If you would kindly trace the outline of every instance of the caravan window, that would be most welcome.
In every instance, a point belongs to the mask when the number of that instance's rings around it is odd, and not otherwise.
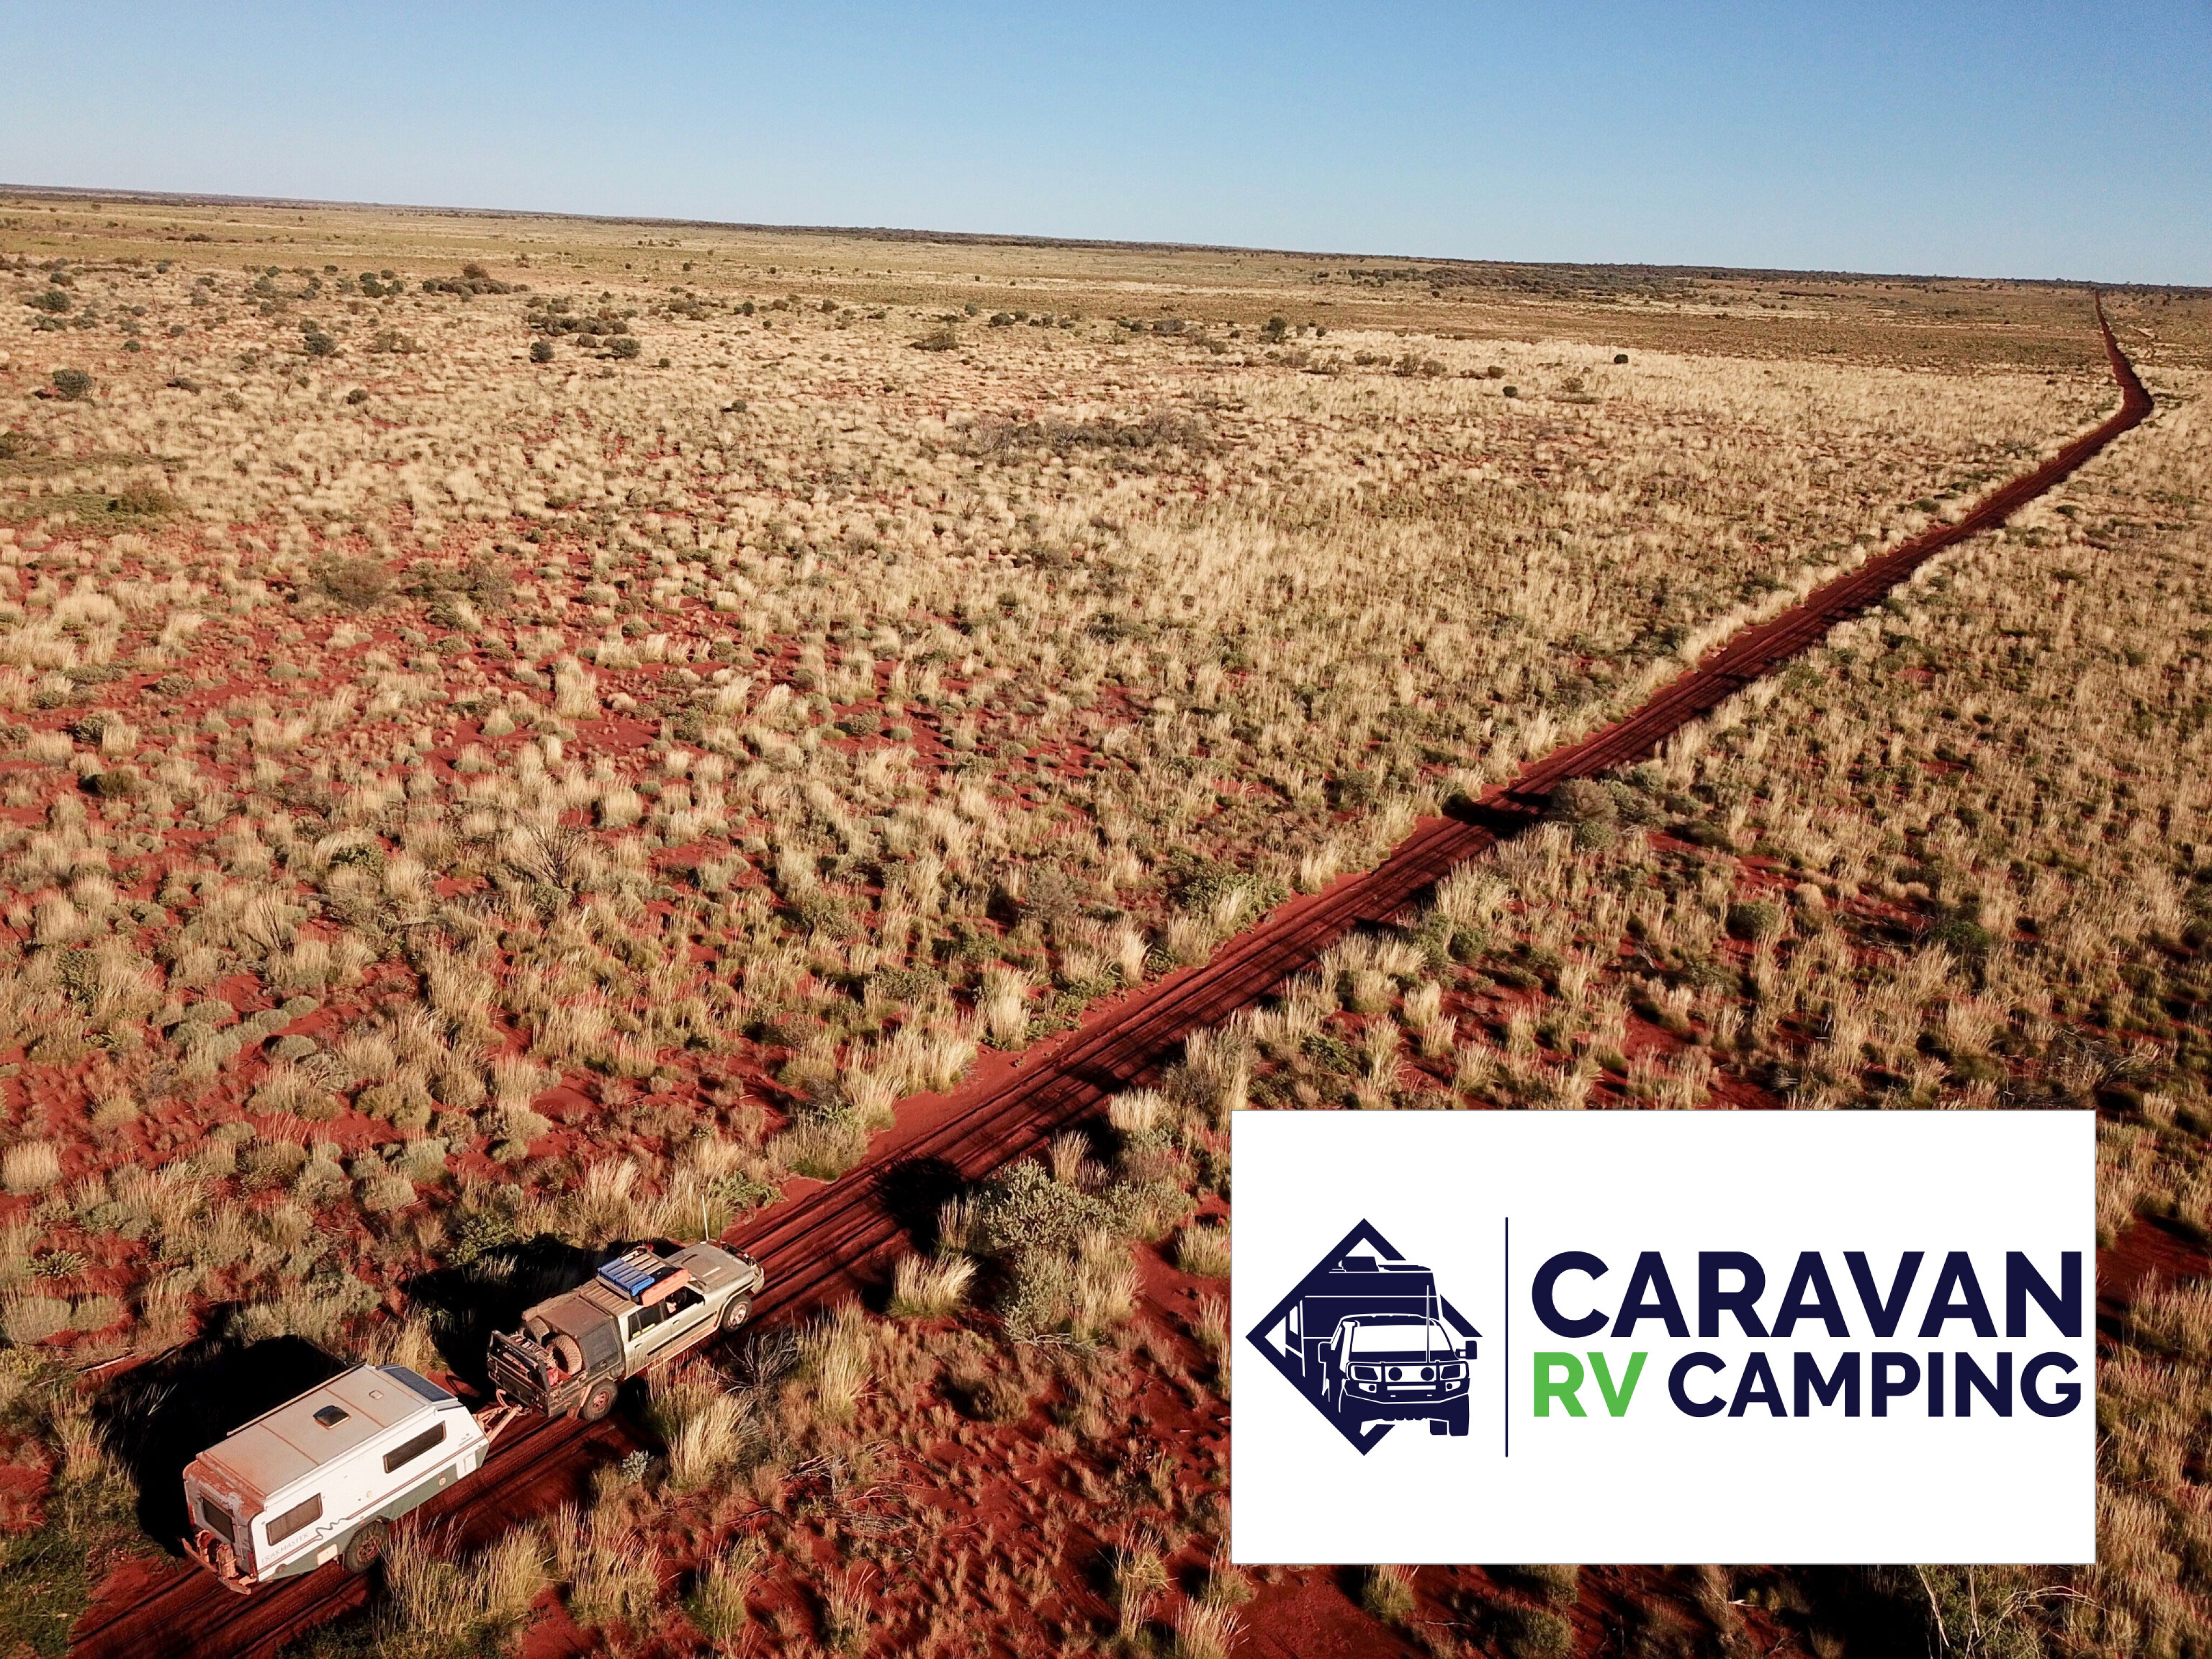
[[[441,1423],[433,1428],[404,1443],[385,1455],[382,1466],[387,1474],[394,1472],[443,1442],[447,1435],[447,1426]]]
[[[266,1534],[269,1543],[273,1546],[285,1540],[320,1519],[324,1511],[321,1495],[317,1493],[267,1522]]]
[[[203,1496],[200,1501],[201,1516],[206,1525],[226,1541],[235,1545],[234,1521],[230,1514],[209,1498]]]

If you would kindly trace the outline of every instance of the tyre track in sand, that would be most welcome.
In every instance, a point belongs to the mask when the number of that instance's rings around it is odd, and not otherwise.
[[[793,1318],[878,1280],[934,1208],[933,1194],[1026,1157],[1162,1065],[1186,1036],[1251,1003],[1359,925],[1390,918],[1455,867],[1538,821],[1547,794],[1565,781],[1597,775],[1651,754],[1669,737],[1881,599],[1935,555],[2003,521],[2148,416],[2154,406],[2098,304],[2097,320],[2122,403],[2112,416],[1984,497],[1958,521],[1936,526],[1825,585],[1771,621],[1739,632],[1618,722],[1534,762],[1459,817],[1424,820],[1377,867],[1281,906],[1200,967],[1183,969],[1093,1014],[1079,1029],[1002,1064],[954,1095],[909,1100],[853,1171],[830,1184],[807,1182],[725,1237],[762,1259],[770,1279],[756,1304],[755,1323]],[[89,1609],[70,1650],[82,1659],[263,1659],[299,1633],[367,1602],[369,1585],[334,1565],[242,1599],[200,1571],[182,1566],[125,1606]],[[481,1472],[419,1510],[419,1522],[444,1525],[459,1549],[580,1492],[592,1466],[642,1443],[618,1418],[596,1425],[527,1420],[504,1437]]]

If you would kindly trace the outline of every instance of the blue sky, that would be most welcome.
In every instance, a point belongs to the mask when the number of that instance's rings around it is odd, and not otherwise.
[[[0,7],[0,181],[813,224],[869,225],[1506,259],[1649,262],[2212,283],[2212,0],[2161,5],[1449,5],[793,6],[137,4],[76,0]]]

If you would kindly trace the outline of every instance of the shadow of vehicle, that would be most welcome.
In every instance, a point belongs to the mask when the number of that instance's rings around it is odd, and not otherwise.
[[[505,1243],[485,1249],[465,1262],[430,1270],[409,1279],[404,1288],[411,1304],[428,1316],[433,1340],[450,1373],[475,1389],[488,1390],[487,1357],[492,1333],[518,1329],[526,1308],[587,1282],[602,1263],[620,1254],[624,1245],[598,1250],[584,1249],[547,1234],[533,1239]]]
[[[908,1236],[915,1249],[927,1253],[936,1249],[939,1209],[945,1202],[963,1192],[968,1185],[955,1165],[941,1158],[919,1158],[902,1160],[887,1167],[878,1179],[877,1190],[884,1208]]]
[[[181,1550],[187,1523],[181,1476],[191,1458],[246,1424],[344,1370],[348,1364],[301,1337],[284,1336],[247,1342],[223,1334],[200,1339],[126,1374],[101,1391],[92,1412],[108,1451],[124,1465],[137,1490],[137,1516],[146,1534],[173,1550]]]

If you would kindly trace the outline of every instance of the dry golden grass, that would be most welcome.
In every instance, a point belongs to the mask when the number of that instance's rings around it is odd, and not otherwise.
[[[758,1578],[761,1552],[748,1540],[742,1540],[730,1548],[707,1559],[695,1576],[694,1587],[684,1605],[691,1622],[712,1642],[726,1643],[737,1637],[749,1621],[748,1594]]]
[[[403,1528],[394,1538],[386,1553],[384,1577],[390,1595],[380,1618],[377,1650],[414,1659],[457,1659],[460,1656],[494,1650],[511,1641],[526,1621],[532,1601],[550,1584],[550,1550],[540,1529],[527,1526],[514,1528],[471,1556],[457,1559],[448,1540],[434,1531],[419,1528]]]
[[[1182,1272],[1202,1277],[1227,1277],[1230,1267],[1231,1237],[1229,1228],[1193,1224],[1183,1230],[1177,1244],[1176,1264]]]
[[[808,1408],[823,1420],[835,1425],[850,1425],[870,1387],[869,1339],[865,1316],[857,1304],[847,1304],[819,1320],[807,1330],[800,1342],[799,1374]]]
[[[1227,1659],[1243,1632],[1243,1620],[1231,1607],[1196,1601],[1187,1602],[1176,1617],[1174,1639],[1170,1650],[1175,1659]]]
[[[2212,824],[2201,692],[2212,566],[2202,375],[2174,367],[2151,377],[2160,414],[2006,530],[1940,559],[1871,617],[1836,629],[1825,648],[1681,734],[1656,763],[1562,793],[1560,819],[1453,877],[1403,927],[1346,940],[1272,1002],[1195,1041],[1173,1087],[1195,1101],[1224,1065],[1243,1065],[1258,1104],[1691,1108],[1717,1102],[1798,1108],[2033,1105],[2100,1110],[2099,1243],[2152,1223],[2197,1244],[2212,1237],[2212,1184],[2202,1136],[2212,1116],[2204,951],[2212,947]],[[2021,1652],[2187,1653],[2212,1638],[2197,1601],[2205,1527],[2186,1469],[2211,1319],[2202,1285],[2142,1292],[2100,1373],[2100,1565],[2081,1571],[1937,1569],[1889,1589]],[[1424,1058],[1385,1076],[1374,1056],[1400,1053],[1401,1030]],[[1449,1021],[1451,1042],[1419,1044]]]
[[[945,1255],[932,1259],[912,1256],[902,1258],[895,1267],[889,1311],[899,1317],[939,1317],[956,1311],[965,1304],[975,1272],[975,1262],[963,1255]]]
[[[699,1490],[735,1466],[758,1434],[752,1400],[729,1389],[719,1373],[703,1364],[655,1373],[651,1382],[651,1419],[666,1449],[666,1476],[670,1489],[678,1494]]]
[[[603,1629],[611,1626],[643,1628],[659,1610],[659,1576],[646,1538],[611,1505],[603,1501],[588,1511],[569,1504],[556,1512],[550,1528],[556,1582],[563,1589],[568,1611],[580,1629]]]
[[[210,1308],[239,1305],[235,1330],[428,1360],[428,1331],[378,1304],[426,1261],[492,1260],[519,1240],[718,1233],[793,1172],[836,1175],[907,1093],[956,1086],[982,1046],[1017,1047],[1379,853],[1420,812],[1626,708],[1706,642],[1966,501],[2099,412],[2109,396],[2074,296],[1998,286],[1498,270],[1140,250],[1068,250],[202,206],[33,204],[0,214],[0,1049],[9,1060],[5,1333],[80,1362],[182,1340]],[[1790,1103],[2113,1099],[2100,1200],[2110,1233],[2144,1213],[2203,1229],[2200,948],[2202,437],[2180,403],[2002,539],[1954,556],[1818,659],[1688,734],[1656,766],[1445,890],[1403,935],[1351,941],[1270,1006],[1193,1042],[1174,1077],[1054,1149],[1013,1197],[1062,1224],[1048,1249],[1012,1249],[988,1207],[956,1206],[908,1288],[915,1311],[951,1312],[970,1254],[1002,1267],[1012,1355],[1109,1353],[1136,1326],[1128,1237],[1165,1237],[1243,1103],[1692,1105],[1739,1086]],[[2111,1553],[2080,1639],[2116,1649],[2196,1640],[2192,1604],[2159,1564],[2198,1551],[2166,1409],[2196,1314],[2154,1301],[2106,1383],[2138,1407],[2111,1448]],[[769,1408],[702,1382],[662,1398],[672,1451],[653,1501],[692,1505],[857,1431],[896,1344],[849,1321],[817,1330]],[[580,1623],[633,1625],[661,1595],[637,1488],[555,1528],[557,1576]],[[2164,391],[2195,397],[2209,331],[2196,299],[2135,295],[2112,313]],[[1224,1314],[1209,1299],[1191,1324],[1226,1394]],[[1184,1267],[1218,1272],[1227,1230],[1182,1237]],[[981,1376],[975,1398],[1026,1413],[1030,1396]]]
[[[316,215],[313,259],[255,216],[135,207],[90,225],[43,208],[0,236],[0,391],[47,386],[51,356],[82,358],[90,393],[21,404],[0,467],[0,798],[9,802],[0,1037],[23,1044],[27,1078],[85,1100],[9,1153],[7,1184],[43,1193],[63,1168],[193,1164],[213,1230],[178,1223],[170,1255],[202,1269],[185,1301],[254,1303],[263,1324],[337,1336],[367,1305],[304,1290],[310,1274],[373,1286],[430,1240],[715,1231],[793,1173],[838,1175],[905,1093],[955,1086],[982,1043],[1016,1047],[1167,963],[1196,960],[1284,894],[1374,857],[1421,810],[1621,708],[1705,639],[1923,522],[2079,420],[2099,394],[2087,373],[2047,373],[2040,299],[2007,298],[2020,367],[1938,374],[1856,344],[1819,362],[1609,347],[1630,318],[1688,317],[1675,289],[1560,287],[1534,338],[1489,289],[1450,292],[1342,266],[1297,307],[1279,260],[1172,300],[1210,258],[733,238],[643,257],[604,231]],[[268,1249],[250,1212],[273,1191],[341,1222],[319,1266]],[[1407,1060],[1376,1031],[1365,1080],[1387,1093]],[[55,1240],[110,1231],[88,1194]],[[1235,1056],[1217,1068],[1217,1117],[1243,1098]],[[1842,296],[1857,339],[1879,336],[1871,301]],[[1447,1022],[1419,1018],[1414,1048],[1448,1052]]]
[[[1416,1607],[1413,1583],[1413,1568],[1388,1564],[1367,1567],[1361,1580],[1362,1605],[1378,1620],[1400,1625],[1408,1620]]]

